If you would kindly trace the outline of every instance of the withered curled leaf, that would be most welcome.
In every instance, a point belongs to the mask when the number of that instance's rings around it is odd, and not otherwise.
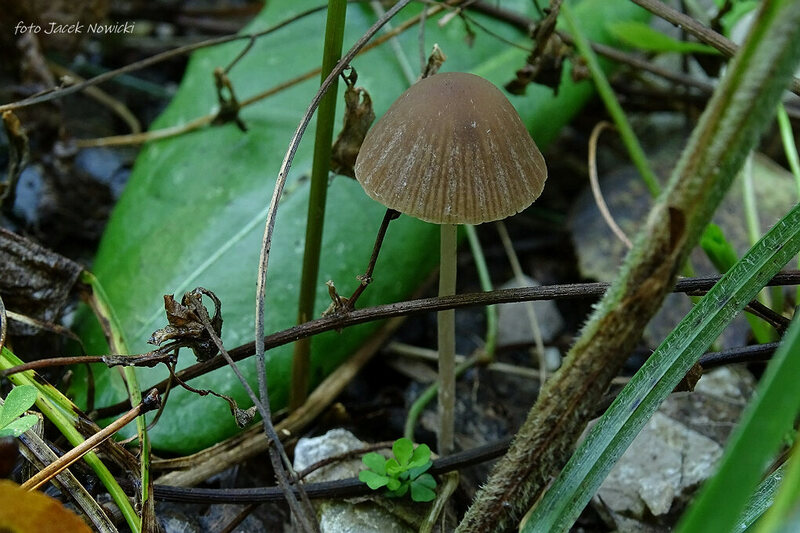
[[[353,68],[350,74],[343,77],[347,86],[344,97],[346,106],[345,111],[343,128],[339,134],[332,148],[331,161],[331,170],[335,173],[351,177],[355,176],[353,169],[360,148],[366,134],[375,117],[370,96],[365,89],[360,87],[356,88],[357,73]]]
[[[0,293],[8,310],[27,316],[42,322],[57,322],[66,303],[67,298],[79,275],[83,269],[80,265],[46,248],[19,235],[0,228]],[[39,328],[11,321],[8,330],[9,335],[33,335],[39,332]]]
[[[199,361],[205,361],[216,355],[218,350],[205,324],[210,324],[216,335],[220,337],[222,328],[221,302],[212,291],[199,287],[184,294],[180,303],[175,300],[173,295],[164,295],[165,309],[168,325],[154,332],[147,343],[160,346],[167,341],[174,341],[177,347],[183,346],[190,347]],[[214,303],[215,308],[213,317],[209,317],[208,311],[202,301],[202,296],[208,296]]]

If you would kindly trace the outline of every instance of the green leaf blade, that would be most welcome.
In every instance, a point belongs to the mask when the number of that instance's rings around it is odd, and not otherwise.
[[[414,452],[414,445],[410,439],[403,437],[395,441],[392,447],[393,452],[399,466],[408,467]]]
[[[645,51],[660,53],[669,53],[669,52],[686,54],[691,53],[698,53],[719,55],[719,51],[712,47],[701,43],[677,40],[654,29],[644,22],[634,21],[617,21],[609,25],[609,30],[622,42],[632,47]]]
[[[380,454],[375,452],[365,454],[362,458],[362,462],[371,470],[378,474],[382,475],[386,475],[386,458]]]
[[[420,476],[429,469],[430,469],[433,463],[432,461],[428,460],[427,462],[419,466],[412,468],[408,471],[410,479],[414,479]]]
[[[363,470],[359,472],[359,480],[368,485],[370,489],[375,490],[388,485],[393,480],[386,476],[380,475],[370,470]]]
[[[740,424],[730,439],[717,474],[705,485],[695,502],[684,516],[677,531],[681,533],[697,533],[710,530],[726,531],[733,527],[749,496],[756,487],[768,462],[778,450],[787,431],[792,430],[794,422],[800,411],[800,397],[797,393],[797,377],[800,373],[800,319],[795,317],[780,346],[768,365],[753,400],[742,417]],[[775,530],[783,517],[774,517],[773,528],[765,528],[764,532]]]
[[[407,471],[406,465],[400,465],[395,458],[389,458],[386,462],[386,471],[388,475],[395,477],[399,476],[402,473]]]
[[[425,444],[420,444],[414,450],[413,454],[409,462],[409,468],[416,468],[424,465],[429,462],[431,454],[430,448]]]
[[[7,424],[0,430],[0,437],[19,437],[21,434],[30,429],[35,425],[38,419],[36,415],[31,414],[18,418]]]
[[[409,488],[409,483],[403,483],[398,480],[391,480],[387,487],[388,490],[387,495],[388,497],[397,498],[401,498],[408,492]]]
[[[0,429],[5,427],[22,414],[33,406],[37,398],[38,394],[36,388],[30,385],[15,386],[9,393],[0,409]]]
[[[436,496],[435,490],[436,484],[436,480],[429,474],[424,474],[417,479],[411,482],[411,496],[413,501],[420,502],[428,502],[433,500]]]

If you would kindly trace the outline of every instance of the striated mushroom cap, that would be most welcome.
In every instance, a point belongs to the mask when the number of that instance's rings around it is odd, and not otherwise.
[[[475,224],[502,219],[522,211],[537,199],[543,188],[547,173],[544,159],[512,105],[499,89],[481,77],[466,73],[441,73],[419,81],[402,94],[366,135],[354,168],[356,178],[370,197],[390,208],[425,221],[441,224]]]

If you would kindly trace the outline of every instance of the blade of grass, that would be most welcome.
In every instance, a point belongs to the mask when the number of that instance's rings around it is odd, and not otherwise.
[[[99,280],[91,273],[84,270],[81,274],[81,281],[91,287],[90,305],[99,319],[108,325],[108,342],[111,353],[122,354],[130,354],[120,323]],[[155,503],[152,497],[152,485],[150,475],[150,443],[147,432],[147,422],[143,414],[136,418],[137,435],[140,445],[139,461],[140,465],[140,501],[142,508],[142,516],[140,520],[140,530],[149,531],[157,526],[155,512]],[[142,394],[134,367],[126,365],[122,370],[132,407],[142,403]]]
[[[717,473],[704,487],[679,524],[677,531],[683,533],[714,531],[731,531],[750,495],[756,487],[768,462],[779,448],[786,433],[792,429],[794,421],[800,411],[800,397],[797,393],[797,377],[800,373],[800,357],[796,357],[800,349],[800,317],[796,317],[785,335],[784,340],[767,367],[753,400],[746,410],[741,422],[730,439]],[[768,523],[776,527],[785,517],[784,513],[788,509],[780,508]],[[759,526],[758,531],[773,531],[776,529],[766,529]],[[797,248],[792,247],[793,252],[789,257],[797,253]],[[796,207],[792,212],[800,212],[800,207]],[[800,224],[800,220],[795,220],[794,224]]]
[[[9,380],[16,385],[31,385],[36,386],[40,393],[37,399],[36,405],[43,414],[48,418],[73,446],[77,446],[85,440],[73,424],[77,423],[77,418],[68,406],[72,403],[53,387],[47,384],[32,371],[28,371],[7,376]],[[120,510],[128,526],[136,533],[141,533],[141,526],[140,519],[130,502],[127,496],[109,470],[94,452],[90,452],[83,458],[95,472]],[[0,370],[4,370],[23,363],[11,351],[4,347],[0,351]]]
[[[564,2],[561,6],[561,13],[574,39],[576,48],[586,62],[597,90],[614,122],[632,161],[638,170],[652,197],[659,195],[661,189],[656,176],[650,166],[646,156],[627,118],[612,89],[588,40],[580,28],[568,4]]]
[[[782,104],[778,106],[777,118],[782,141],[789,166],[794,177],[797,190],[798,198],[800,198],[800,156],[797,149],[789,117],[784,106]],[[796,302],[800,302],[800,287],[796,292]],[[800,267],[800,258],[798,258],[798,264]]]
[[[778,530],[790,520],[792,512],[796,510],[797,504],[800,499],[800,438],[796,435],[790,458],[781,467],[785,471],[773,501],[763,518],[757,524],[756,533],[765,533]]]
[[[750,152],[743,167],[740,177],[743,183],[742,192],[747,231],[750,246],[754,245],[761,236],[761,227],[754,182],[754,165],[753,160],[754,152]],[[775,341],[776,337],[775,332],[766,322],[748,313],[747,318],[757,342],[761,344]],[[764,305],[780,313],[783,309],[774,304],[781,302],[779,297],[775,303],[768,290],[764,289],[757,295],[757,300]],[[780,295],[782,289],[778,288],[774,291]]]
[[[767,510],[773,504],[776,493],[782,480],[786,474],[786,466],[784,463],[771,474],[765,478],[753,494],[741,515],[735,529],[737,531],[753,531],[753,525]]]
[[[529,517],[521,531],[525,533],[565,530],[573,523],[608,473],[661,403],[671,392],[701,355],[733,318],[758,292],[773,275],[800,250],[800,204],[780,221],[741,259],[722,278],[700,301],[662,343],[626,386],[608,410],[593,428]],[[706,531],[727,531],[731,529],[709,527]]]
[[[478,237],[476,227],[472,225],[463,225],[465,231],[478,275],[481,289],[486,292],[492,292],[493,286],[482,246]],[[486,319],[486,330],[485,343],[483,348],[483,352],[480,357],[483,361],[488,362],[494,361],[498,330],[498,313],[496,305],[489,305],[485,307]]]
[[[330,88],[320,101],[318,110],[309,198],[304,254],[299,294],[298,313],[298,324],[302,324],[313,317],[318,278],[324,218],[325,214],[332,141],[338,92],[338,79],[331,84]],[[328,6],[321,74],[322,84],[336,65],[342,52],[347,4],[346,0],[329,0]],[[294,410],[302,406],[308,395],[310,363],[311,338],[304,338],[295,343],[293,355],[292,374],[292,386],[290,390],[290,409]]]

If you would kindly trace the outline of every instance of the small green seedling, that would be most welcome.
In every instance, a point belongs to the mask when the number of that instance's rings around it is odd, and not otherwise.
[[[7,437],[17,437],[32,427],[36,422],[38,418],[34,415],[27,415],[20,417],[27,410],[33,405],[37,398],[37,391],[35,387],[30,385],[24,385],[13,388],[6,398],[3,405],[0,405],[0,438]]]
[[[388,459],[380,454],[372,452],[364,455],[361,460],[369,469],[359,472],[359,480],[367,484],[371,489],[376,490],[382,487],[386,487],[388,497],[403,497],[410,490],[412,500],[419,502],[428,502],[435,498],[436,481],[430,474],[425,473],[432,465],[430,458],[431,453],[428,445],[422,444],[414,448],[412,441],[406,438],[399,438],[392,446],[394,457]]]

